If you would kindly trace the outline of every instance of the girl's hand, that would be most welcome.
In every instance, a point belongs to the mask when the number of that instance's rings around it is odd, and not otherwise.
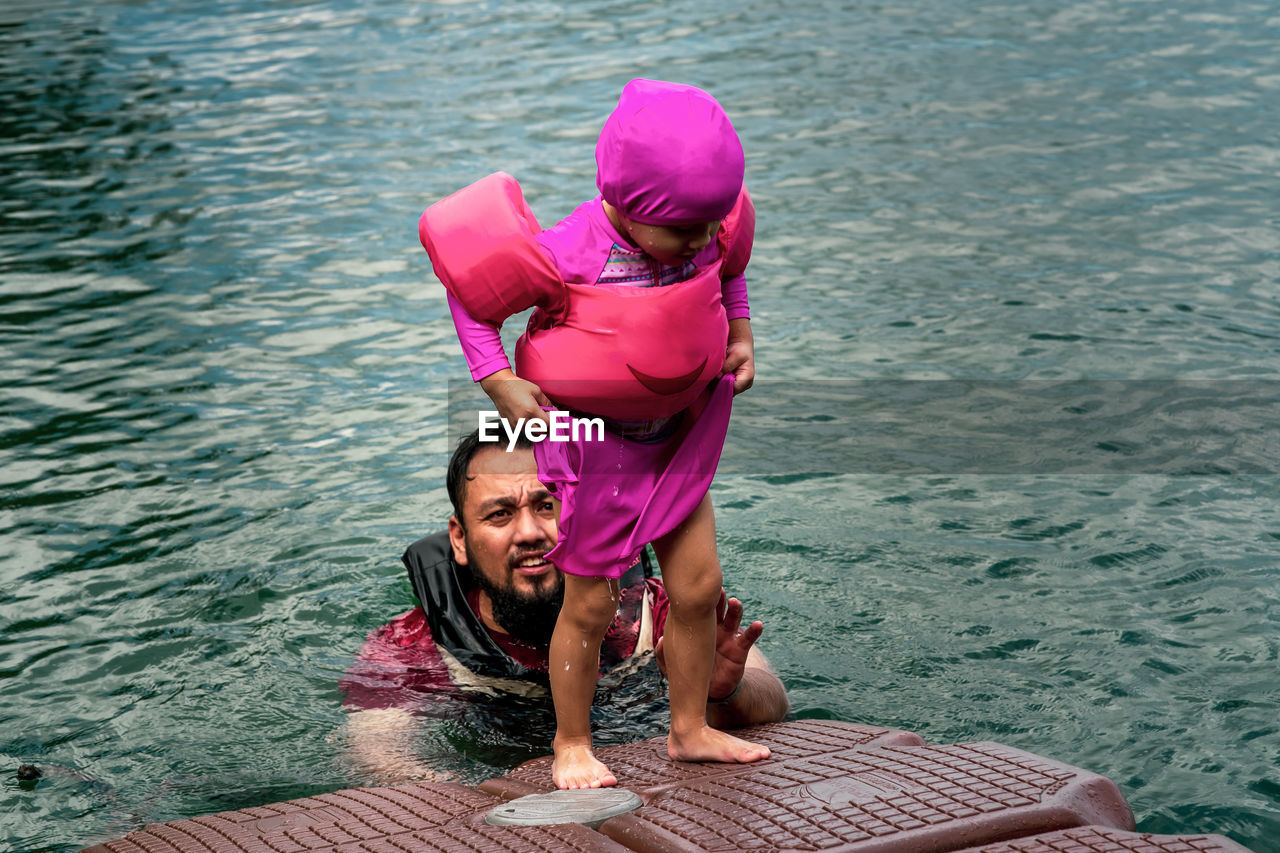
[[[521,419],[540,419],[549,423],[549,415],[541,406],[553,407],[551,401],[535,384],[519,378],[508,368],[504,368],[480,380],[481,387],[497,408],[500,416],[513,426]]]
[[[741,318],[729,321],[729,334],[722,374],[733,374],[735,378],[734,383],[734,395],[739,394],[752,386],[755,374],[754,359],[754,344],[749,319]]]

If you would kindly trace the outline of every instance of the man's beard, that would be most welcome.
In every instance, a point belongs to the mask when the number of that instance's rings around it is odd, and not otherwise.
[[[475,556],[467,544],[466,549],[468,562],[467,566],[472,580],[490,599],[493,618],[512,638],[529,645],[549,645],[563,600],[564,580],[557,572],[556,582],[552,587],[529,594],[521,594],[515,590],[513,577],[504,585],[494,584],[481,571]],[[529,555],[523,554],[517,558]]]

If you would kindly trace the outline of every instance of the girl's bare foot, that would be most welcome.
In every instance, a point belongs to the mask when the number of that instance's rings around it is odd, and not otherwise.
[[[553,781],[559,789],[575,789],[609,787],[617,784],[617,779],[604,764],[594,757],[590,745],[584,744],[574,744],[562,746],[553,745],[554,758],[552,769]]]
[[[679,737],[673,731],[668,737],[668,754],[673,760],[690,761],[713,761],[729,763],[749,763],[766,758],[771,754],[768,747],[750,743],[708,726],[704,726],[690,735]]]

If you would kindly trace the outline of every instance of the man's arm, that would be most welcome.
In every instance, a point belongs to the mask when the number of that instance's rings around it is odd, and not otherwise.
[[[763,624],[756,620],[743,628],[741,624],[743,612],[742,603],[737,598],[727,598],[723,590],[717,613],[716,654],[711,677],[707,710],[708,724],[718,728],[734,728],[780,721],[791,710],[785,688],[755,644],[763,632]],[[666,674],[661,637],[655,645],[655,655],[660,669]]]
[[[757,649],[751,647],[738,686],[727,698],[719,701],[709,700],[707,708],[707,717],[709,725],[721,729],[736,728],[782,720],[790,710],[789,702],[784,685],[770,667],[763,654]]]
[[[344,755],[347,762],[362,776],[376,784],[395,784],[408,781],[449,781],[455,778],[426,765],[417,757],[415,748],[421,737],[421,719],[402,708],[353,710],[348,716],[345,727],[336,737],[345,743]]]
[[[422,763],[415,748],[420,744],[422,719],[411,710],[426,697],[452,689],[447,669],[432,637],[422,607],[417,607],[397,616],[388,623],[372,631],[340,684],[349,713],[343,727],[332,736],[343,745],[346,762],[362,776],[381,784],[391,784],[413,780],[443,781],[449,777]]]

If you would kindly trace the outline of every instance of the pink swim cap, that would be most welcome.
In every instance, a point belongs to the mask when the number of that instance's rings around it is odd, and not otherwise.
[[[742,146],[722,106],[705,91],[692,86],[636,78],[624,87],[618,105],[603,126],[596,148],[597,185],[604,199],[630,219],[649,225],[681,225],[721,220],[732,210],[743,184],[744,158]]]

